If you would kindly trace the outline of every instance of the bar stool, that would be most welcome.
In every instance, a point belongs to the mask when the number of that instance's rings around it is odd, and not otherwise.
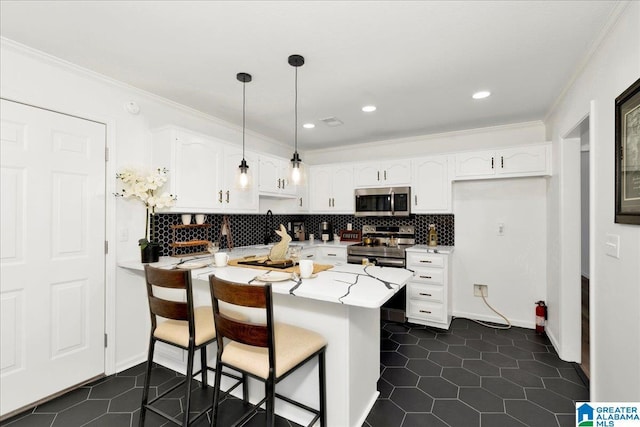
[[[306,329],[283,323],[273,323],[272,285],[249,285],[230,282],[211,275],[209,278],[215,323],[219,338],[217,354],[217,367],[225,366],[265,382],[265,397],[250,410],[245,413],[233,426],[238,426],[254,415],[262,404],[266,402],[266,426],[273,427],[275,422],[274,405],[276,397],[314,414],[310,427],[319,419],[321,427],[326,425],[325,357],[326,341],[321,335]],[[310,361],[318,355],[319,379],[319,409],[315,409],[274,392],[275,385],[305,363]],[[262,309],[266,312],[266,325],[235,319],[220,311],[219,305],[220,301],[234,305]],[[219,370],[215,374],[212,426],[216,424],[219,406],[219,396],[221,376]]]
[[[174,270],[160,269],[145,265],[145,274],[151,321],[151,329],[146,372],[140,414],[139,426],[143,427],[147,409],[178,425],[187,426],[206,414],[212,408],[209,406],[189,420],[193,376],[201,374],[202,388],[207,388],[207,370],[217,371],[208,367],[206,346],[216,341],[216,333],[214,325],[212,308],[208,306],[194,308],[191,276],[189,270]],[[155,343],[159,341],[188,351],[186,378],[149,402],[149,391]],[[156,407],[151,405],[179,387],[186,384],[186,390],[183,420],[179,420]],[[183,291],[180,296],[174,299],[166,299],[154,293],[154,287]],[[200,349],[201,369],[193,373],[194,355]],[[228,392],[243,384],[245,378],[230,374],[223,373],[237,381]],[[247,318],[239,314],[226,312],[227,315],[241,319]],[[164,321],[158,321],[158,317],[168,319]],[[182,301],[176,300],[182,297]]]

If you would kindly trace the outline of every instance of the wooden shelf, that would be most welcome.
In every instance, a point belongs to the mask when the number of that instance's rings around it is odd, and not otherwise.
[[[174,229],[179,229],[198,228],[207,228],[211,227],[211,224],[189,224],[185,225],[181,224],[176,224],[178,225],[170,225],[170,228],[176,230]]]
[[[171,247],[178,248],[191,247],[208,245],[210,242],[207,240],[191,240],[193,241],[174,242],[170,244]]]
[[[170,225],[170,229],[172,230],[172,242],[170,243],[171,251],[171,256],[176,257],[180,257],[207,254],[207,245],[211,242],[208,240],[191,240],[185,241],[182,239],[196,237],[187,231],[194,229],[207,229],[213,226],[209,223],[204,224],[188,224],[186,225],[182,224]],[[185,254],[176,254],[176,248],[196,248],[197,252],[192,252]],[[183,241],[178,241],[179,239]]]

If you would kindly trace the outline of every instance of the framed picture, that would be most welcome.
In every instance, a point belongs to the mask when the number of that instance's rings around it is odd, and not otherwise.
[[[616,192],[615,223],[640,224],[640,79],[639,79],[615,99],[615,188]]]

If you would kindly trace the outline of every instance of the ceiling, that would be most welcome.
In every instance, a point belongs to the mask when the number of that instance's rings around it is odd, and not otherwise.
[[[246,86],[247,129],[282,142],[292,142],[294,130],[294,69],[286,61],[290,54],[302,54],[307,62],[298,71],[298,145],[303,150],[307,150],[543,119],[596,43],[617,9],[617,1],[130,1],[1,1],[0,6],[0,34],[5,37],[240,126],[242,118],[242,84],[235,79],[238,72],[251,73],[254,80]],[[336,116],[344,124],[330,128],[319,119]],[[479,90],[490,90],[492,97],[474,101],[470,95]],[[374,103],[378,108],[374,113],[362,113],[361,106]],[[301,123],[316,123],[315,129],[302,129]]]

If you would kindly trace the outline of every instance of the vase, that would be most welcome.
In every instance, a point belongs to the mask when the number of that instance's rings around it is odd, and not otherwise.
[[[149,242],[143,249],[141,246],[141,263],[151,263],[159,261],[160,253],[160,245],[155,242]]]

